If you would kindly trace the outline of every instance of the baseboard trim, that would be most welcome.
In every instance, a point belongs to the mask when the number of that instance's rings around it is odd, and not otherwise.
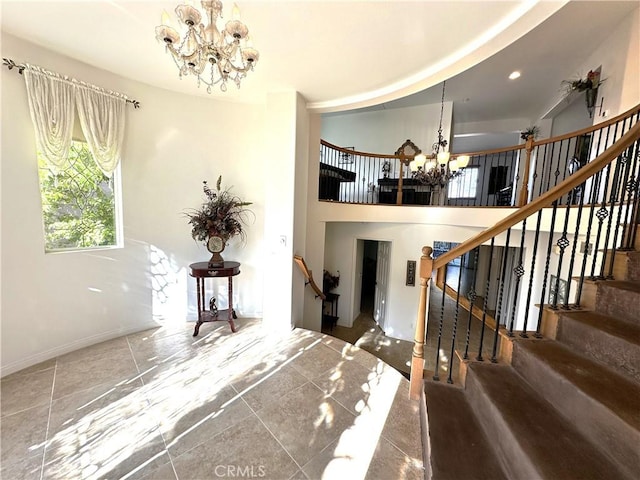
[[[0,377],[4,377],[11,374],[45,361],[74,351],[83,348],[105,341],[157,327],[162,326],[156,322],[152,321],[134,327],[114,330],[94,335],[32,355],[26,358],[4,365],[0,369]]]

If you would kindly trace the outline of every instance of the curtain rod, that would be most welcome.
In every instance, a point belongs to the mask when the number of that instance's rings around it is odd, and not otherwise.
[[[3,58],[3,65],[7,67],[9,71],[16,67],[19,74],[23,74],[24,69],[25,71],[26,65],[24,64],[18,64],[13,60],[9,58]],[[136,100],[125,98],[126,102],[132,104],[135,110],[136,109],[140,108],[140,102]],[[101,88],[84,82],[78,82],[82,85],[86,85],[103,90],[105,90]]]

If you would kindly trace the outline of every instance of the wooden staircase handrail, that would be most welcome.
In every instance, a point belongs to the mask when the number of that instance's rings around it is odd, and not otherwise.
[[[400,157],[396,155],[390,154],[381,154],[362,152],[358,151],[337,146],[330,143],[326,141],[321,139],[321,145],[334,149],[342,153],[345,153],[351,155],[356,155],[368,157],[383,158],[396,159],[400,159]]]
[[[294,255],[294,260],[299,267],[305,277],[307,281],[305,285],[309,283],[316,294],[316,297],[319,297],[323,300],[327,299],[325,295],[315,282],[313,276],[312,271],[308,268],[304,259],[301,255]]]
[[[640,121],[618,140],[595,159],[559,184],[549,190],[527,205],[520,208],[494,225],[433,260],[433,269],[439,269],[455,258],[465,254],[515,225],[542,209],[549,206],[554,202],[574,189],[611,163],[633,142],[640,139]]]

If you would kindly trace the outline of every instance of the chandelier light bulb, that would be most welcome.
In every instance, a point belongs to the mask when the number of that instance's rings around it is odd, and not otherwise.
[[[439,165],[444,166],[449,162],[450,154],[446,151],[441,151],[443,152],[438,152],[437,157],[437,161]]]
[[[461,155],[457,157],[457,163],[460,168],[463,169],[467,167],[470,161],[470,157],[467,155]]]
[[[459,169],[459,165],[456,159],[449,161],[449,168],[451,172],[457,172]]]
[[[433,161],[430,161],[424,165],[424,170],[428,172],[436,168],[437,164]]]
[[[165,10],[164,9],[161,15],[161,25],[170,27],[171,25],[170,17],[167,11]]]
[[[232,11],[231,19],[234,21],[240,21],[240,17],[241,17],[239,8],[235,2]]]
[[[415,172],[419,170],[416,159],[414,159],[409,163],[409,167],[411,172]]]
[[[426,156],[423,154],[419,154],[415,156],[414,161],[418,167],[423,167],[425,164],[426,160]]]

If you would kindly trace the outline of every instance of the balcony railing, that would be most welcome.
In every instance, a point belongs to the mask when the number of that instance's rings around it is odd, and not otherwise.
[[[346,203],[396,205],[481,206],[515,207],[524,205],[545,193],[588,164],[627,132],[640,119],[640,105],[625,113],[598,125],[565,135],[537,141],[531,137],[523,144],[505,148],[487,151],[453,154],[470,156],[469,164],[458,176],[443,186],[432,186],[423,184],[412,175],[409,166],[412,156],[391,155],[361,152],[321,141],[319,179],[319,200]],[[567,194],[558,203],[577,205],[581,198],[590,198],[595,184],[591,179]],[[600,202],[604,193],[603,185],[599,185],[595,199]]]

